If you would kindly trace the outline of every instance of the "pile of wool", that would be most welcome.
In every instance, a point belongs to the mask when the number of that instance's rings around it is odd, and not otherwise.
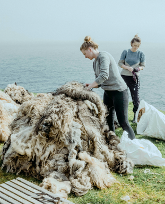
[[[10,123],[11,123],[15,116],[18,110],[19,105],[14,102],[9,96],[2,91],[0,91],[0,142],[3,142],[7,140],[11,132],[10,131],[9,127],[8,127]]]
[[[17,104],[21,104],[26,101],[31,100],[34,96],[34,94],[33,93],[29,93],[27,89],[26,91],[22,86],[17,86],[16,82],[15,84],[10,84],[5,88],[4,92],[10,96],[12,100],[16,102]]]
[[[85,195],[92,186],[96,186],[100,189],[110,187],[113,183],[117,182],[110,172],[110,170],[115,172],[127,174],[133,172],[134,163],[128,159],[124,151],[121,151],[118,147],[120,140],[113,132],[108,130],[106,123],[106,108],[97,94],[91,91],[87,91],[81,83],[75,82],[71,82],[62,86],[54,94],[42,94],[35,97],[30,100],[23,103],[20,107],[16,117],[10,126],[11,130],[11,135],[5,143],[3,148],[2,157],[3,162],[2,167],[7,167],[7,172],[17,173],[24,172],[38,178],[44,178],[41,186],[55,193],[61,193],[62,197],[66,198],[66,195],[72,191],[78,196]]]

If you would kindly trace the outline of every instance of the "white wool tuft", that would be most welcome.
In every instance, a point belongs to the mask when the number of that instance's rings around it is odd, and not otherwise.
[[[0,91],[0,142],[3,142],[7,140],[11,132],[9,126],[12,121],[16,116],[16,114],[18,110],[19,105],[18,105],[6,94],[2,91]]]

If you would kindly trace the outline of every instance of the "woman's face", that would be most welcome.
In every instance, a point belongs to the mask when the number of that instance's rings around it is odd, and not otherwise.
[[[83,48],[82,53],[84,54],[85,58],[87,58],[91,60],[94,58],[92,50],[93,49],[89,47],[89,48],[85,50]]]
[[[132,45],[132,51],[135,52],[137,51],[140,46],[141,43],[139,42],[134,41],[134,43],[132,43],[131,47]]]

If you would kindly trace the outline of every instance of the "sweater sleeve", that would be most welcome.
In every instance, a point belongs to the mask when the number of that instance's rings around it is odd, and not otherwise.
[[[143,52],[141,52],[140,60],[140,64],[138,65],[145,67],[145,54],[144,56]]]
[[[95,66],[95,60],[93,63],[93,68],[95,75],[95,79],[97,76],[96,77]]]
[[[122,53],[119,61],[118,64],[120,67],[124,64],[125,64],[125,60],[127,52],[127,50],[124,50]]]
[[[102,55],[104,56],[100,56],[99,61],[99,65],[100,73],[96,79],[95,78],[95,82],[99,85],[103,83],[104,81],[108,79],[109,75],[109,71],[110,59],[108,55],[106,54]]]

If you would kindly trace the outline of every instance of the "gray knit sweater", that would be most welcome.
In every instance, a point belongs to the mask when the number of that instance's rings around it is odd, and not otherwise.
[[[123,91],[128,88],[121,76],[117,65],[113,57],[107,52],[99,52],[99,53],[98,57],[94,60],[93,64],[93,68],[94,70],[96,79],[95,80],[98,85],[101,85],[101,88],[105,90],[112,90]]]
[[[124,50],[121,55],[121,57],[118,64],[121,67],[124,63],[124,65],[134,68],[141,66],[145,67],[145,56],[142,51],[137,50],[136,52],[132,52],[129,48],[128,50]],[[121,74],[122,75],[131,76],[133,75],[132,72],[129,71],[125,69],[122,69]],[[139,76],[140,72],[135,73]]]

